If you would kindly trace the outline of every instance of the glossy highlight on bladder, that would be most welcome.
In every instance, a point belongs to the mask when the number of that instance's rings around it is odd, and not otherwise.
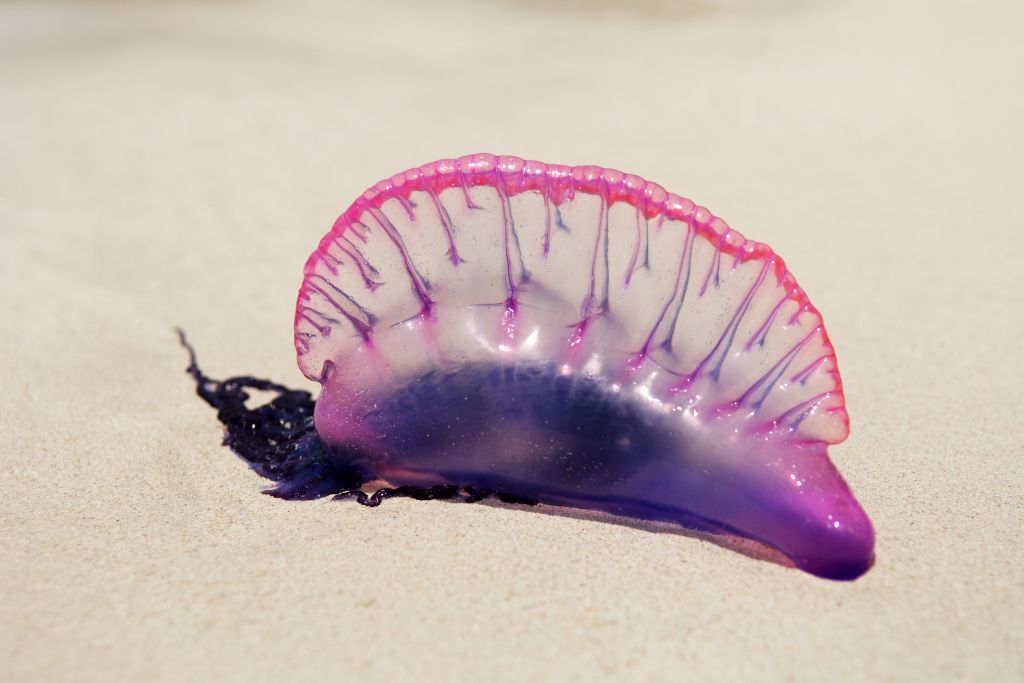
[[[499,491],[506,500],[590,509],[633,518],[668,521],[706,532],[735,534],[771,545],[808,573],[847,580],[862,575],[873,563],[874,533],[869,519],[828,457],[827,446],[846,439],[849,423],[833,348],[818,312],[777,255],[766,245],[748,240],[706,209],[636,176],[594,166],[558,166],[509,157],[480,154],[426,164],[373,185],[343,213],[306,262],[296,307],[294,337],[300,370],[323,387],[318,399],[267,382],[279,395],[258,414],[245,406],[245,389],[265,380],[244,377],[217,383],[190,365],[204,399],[219,408],[232,447],[278,485],[272,492],[283,497],[354,496],[371,505],[388,495],[477,498]],[[359,488],[378,479],[390,486],[371,497]]]

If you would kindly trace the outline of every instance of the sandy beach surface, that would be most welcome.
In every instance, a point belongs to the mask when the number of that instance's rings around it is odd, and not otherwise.
[[[0,6],[0,576],[0,679],[13,681],[512,680],[944,680],[1007,681],[1024,679],[1024,480],[1021,154],[1024,149],[1024,10],[1015,2],[627,2],[265,3],[235,2],[6,2]],[[303,262],[340,210],[377,179],[430,160],[484,150],[567,164],[596,163],[637,173],[708,206],[745,234],[775,247],[823,313],[842,369],[853,434],[830,453],[876,524],[876,567],[855,583],[833,583],[664,528],[504,505],[388,501],[376,510],[334,501],[286,502],[259,494],[265,483],[221,445],[215,413],[196,398],[173,328],[185,327],[211,375],[255,374],[314,389],[295,368],[291,322]]]

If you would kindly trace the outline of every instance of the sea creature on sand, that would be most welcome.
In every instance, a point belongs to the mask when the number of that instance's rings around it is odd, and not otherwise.
[[[779,257],[766,245],[746,239],[706,209],[636,176],[594,166],[563,166],[479,153],[428,164],[381,181],[362,194],[338,219],[305,264],[294,320],[294,340],[301,372],[323,386],[319,398],[252,377],[215,382],[190,365],[202,394],[228,426],[227,443],[278,485],[268,493],[287,498],[354,497],[372,506],[388,495],[476,499],[497,491],[505,500],[589,509],[755,539],[776,548],[806,572],[834,579],[857,578],[873,564],[873,525],[826,454],[828,446],[846,439],[849,425],[835,354],[819,314]],[[253,410],[245,407],[246,388],[278,392],[274,401]],[[371,496],[360,489],[371,481],[389,485]]]

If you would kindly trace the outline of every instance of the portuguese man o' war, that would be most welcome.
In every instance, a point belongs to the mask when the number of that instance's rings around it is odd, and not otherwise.
[[[204,376],[193,359],[189,369],[227,427],[226,442],[260,473],[278,483],[269,493],[285,498],[354,497],[372,506],[388,495],[475,500],[496,492],[506,501],[584,508],[633,518],[675,522],[700,531],[738,535],[772,546],[809,574],[853,580],[873,564],[874,534],[870,521],[827,455],[827,446],[845,440],[849,425],[835,354],[817,310],[770,247],[746,239],[704,208],[633,175],[594,166],[571,167],[482,154],[426,164],[373,185],[344,212],[307,260],[296,306],[294,340],[301,372],[323,385],[319,398],[250,376],[219,382]],[[276,399],[254,410],[245,405],[249,389],[275,391]],[[374,480],[388,485],[370,496],[360,489]]]

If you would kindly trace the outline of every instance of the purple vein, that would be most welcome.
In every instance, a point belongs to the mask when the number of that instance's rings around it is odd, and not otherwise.
[[[662,347],[666,350],[672,352],[672,342],[674,334],[688,290],[692,271],[692,261],[694,238],[695,230],[691,222],[687,220],[687,239],[684,251],[684,255],[686,271],[684,283],[672,319],[669,331],[662,343]]]
[[[373,267],[357,247],[345,238],[339,240],[335,240],[335,244],[341,252],[348,256],[355,265],[365,286],[373,292],[382,284],[374,279],[379,276],[379,272]],[[339,259],[337,263],[341,263]]]
[[[830,356],[827,355],[823,355],[814,360],[807,366],[790,377],[789,381],[794,382],[800,382],[801,384],[805,384],[810,375]]]
[[[716,242],[715,247],[715,255],[709,263],[709,269],[705,276],[703,283],[697,297],[703,297],[711,280],[711,276],[715,271],[716,265],[719,261],[721,250],[720,242]],[[716,287],[717,285],[717,277],[716,279]]]
[[[320,294],[322,298],[326,301],[351,323],[363,338],[365,340],[369,340],[370,336],[371,326],[351,313],[328,292],[320,286],[307,279],[306,284]]]
[[[767,397],[776,386],[801,349],[811,340],[816,332],[811,332],[787,350],[771,368],[761,377],[742,395],[734,401],[734,405],[740,405],[746,402],[756,390],[764,384],[764,390],[758,398],[752,404],[755,411],[760,409]]]
[[[448,255],[453,265],[457,265],[464,260],[459,256],[454,239],[454,228],[449,214],[442,204],[438,196],[429,183],[426,183],[427,193],[431,200],[437,212],[449,246]]]
[[[636,239],[630,260],[626,270],[624,283],[627,288],[635,271],[639,257],[642,239],[641,216],[641,208],[638,203],[636,210]]]
[[[802,411],[794,421],[790,424],[790,431],[795,430],[803,420],[807,417],[823,402],[831,396],[831,391],[826,391],[798,404],[773,420],[774,425],[778,425],[787,419],[793,414]]]
[[[684,266],[688,260],[688,255],[690,251],[690,246],[693,235],[693,231],[687,222],[687,232],[684,241],[684,248],[681,254],[672,291],[662,307],[657,319],[651,328],[643,347],[641,351],[641,355],[646,356],[655,335],[666,315],[670,306],[675,299],[680,286]],[[678,307],[675,316],[678,319]]]
[[[368,211],[392,242],[398,251],[410,280],[412,290],[422,305],[423,310],[428,310],[432,307],[433,302],[428,295],[429,283],[418,273],[404,244],[396,228],[381,210],[376,208],[369,208]]]
[[[717,344],[720,345],[725,334],[728,333],[729,337],[719,357],[717,364],[710,374],[713,379],[717,381],[722,367],[732,345],[742,320],[746,313],[757,291],[764,280],[768,270],[768,262],[765,261],[755,281],[748,291],[729,325]]]
[[[545,229],[543,241],[543,254],[545,258],[548,256],[550,248],[552,223],[552,213],[550,193],[550,178],[545,175],[544,189],[541,194],[543,199],[545,211]]]
[[[506,284],[509,294],[509,301],[515,302],[516,297],[517,287],[513,279],[510,243],[511,241],[511,206],[503,181],[499,179],[495,185],[495,189],[498,195],[502,210],[503,250],[504,248]]]
[[[470,192],[470,190],[466,176],[460,172],[459,175],[464,197],[466,202],[467,208],[471,210],[476,209],[480,209],[481,207],[473,202]]]
[[[416,223],[416,216],[414,210],[415,206],[408,197],[406,197],[401,191],[397,191],[393,196],[403,207],[410,221],[414,224]]]
[[[309,276],[308,280],[318,279],[325,285],[329,287],[332,291],[346,303],[355,308],[365,319],[367,323],[372,325],[376,321],[376,317],[370,311],[360,304],[352,297],[334,283],[318,274],[314,273]]]
[[[594,313],[594,304],[596,300],[597,276],[598,258],[601,253],[601,241],[605,231],[605,216],[606,206],[604,198],[600,197],[600,204],[598,222],[596,228],[596,237],[592,254],[591,262],[589,290],[581,308],[582,319],[586,320]]]

